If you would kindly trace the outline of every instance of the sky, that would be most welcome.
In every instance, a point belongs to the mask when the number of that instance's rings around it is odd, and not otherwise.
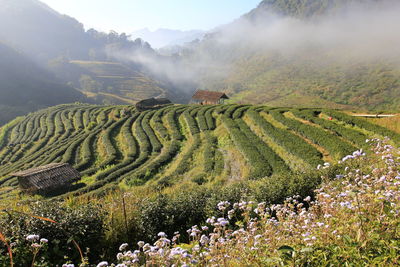
[[[66,14],[75,18],[84,24],[86,28],[93,28],[107,32],[112,30],[129,33],[139,29],[148,28],[152,30],[163,28],[182,30],[191,30],[195,29],[206,30],[210,30],[219,25],[228,23],[239,17],[257,6],[262,0],[41,0],[52,8],[61,13]]]

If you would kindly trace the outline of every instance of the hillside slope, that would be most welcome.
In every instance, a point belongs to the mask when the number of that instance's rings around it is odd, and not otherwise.
[[[20,115],[46,107],[63,103],[70,103],[80,101],[86,101],[86,97],[78,91],[57,81],[53,75],[44,70],[28,59],[23,55],[1,43],[0,44],[0,125]]]
[[[52,62],[52,67],[59,77],[65,77],[64,81],[69,81],[74,87],[79,88],[83,91],[98,97],[105,94],[116,96],[112,99],[108,99],[108,104],[123,104],[130,103],[144,99],[154,97],[170,97],[178,100],[166,89],[166,85],[153,79],[142,72],[135,70],[128,65],[119,62],[103,61],[66,60],[62,62],[58,61]],[[97,103],[103,103],[98,100]],[[122,98],[122,102],[118,100]]]
[[[130,106],[61,105],[34,113],[11,123],[2,128],[0,134],[0,189],[1,197],[11,196],[17,192],[17,180],[9,173],[55,162],[68,162],[83,174],[83,179],[73,187],[76,195],[91,192],[101,192],[108,188],[145,185],[156,188],[168,187],[183,181],[190,181],[198,184],[211,183],[224,183],[240,179],[258,179],[284,173],[302,172],[312,169],[325,162],[335,163],[344,156],[366,146],[365,139],[372,137],[390,136],[396,144],[400,143],[400,135],[372,123],[330,110],[316,110],[276,109],[260,106],[227,105],[223,106],[172,105],[159,110],[139,113]],[[329,120],[329,115],[335,119]]]
[[[350,1],[318,0],[265,0],[255,9],[234,22],[206,36],[203,41],[194,43],[182,53],[182,60],[199,68],[198,75],[194,76],[201,88],[224,91],[230,94],[234,100],[246,103],[261,103],[277,106],[352,108],[399,110],[400,106],[400,55],[397,48],[400,44],[400,39],[393,35],[399,22],[396,13],[400,8],[399,2],[388,0],[365,1],[355,0]]]

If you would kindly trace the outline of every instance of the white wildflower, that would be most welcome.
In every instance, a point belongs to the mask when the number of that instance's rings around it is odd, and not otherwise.
[[[163,232],[159,232],[158,235],[160,237],[166,237],[167,235]]]
[[[125,249],[129,246],[127,245],[129,244],[126,243],[122,244],[119,248],[120,252],[121,251],[127,250]]]
[[[40,239],[39,235],[28,235],[26,238],[27,241],[33,241],[31,242],[38,241]]]
[[[104,261],[102,262],[101,262],[96,266],[99,267],[107,267],[108,266],[108,262]]]

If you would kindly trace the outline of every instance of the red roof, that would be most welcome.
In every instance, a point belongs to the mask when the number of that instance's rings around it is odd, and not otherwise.
[[[225,93],[221,92],[217,92],[201,90],[197,90],[193,96],[192,99],[197,100],[208,101],[212,102],[216,102],[220,100],[221,99],[229,99],[229,98]]]

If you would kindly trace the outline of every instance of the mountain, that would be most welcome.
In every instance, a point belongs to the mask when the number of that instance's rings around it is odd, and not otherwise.
[[[68,86],[64,85],[59,81],[53,75],[42,68],[22,54],[9,47],[4,44],[0,43],[0,125],[17,116],[46,107],[63,103],[70,103],[80,101],[87,101],[83,94],[76,90]]]
[[[183,66],[190,66],[192,72],[190,76],[196,86],[205,89],[226,91],[234,101],[245,103],[261,103],[277,106],[322,107],[396,110],[400,109],[400,54],[398,48],[400,44],[400,38],[393,34],[400,22],[396,12],[400,11],[399,1],[383,0],[362,1],[358,0],[346,1],[322,0],[265,0],[256,8],[235,21],[205,36],[202,41],[194,43],[183,51],[180,58]]]
[[[85,32],[82,24],[70,17],[58,13],[51,9],[46,5],[39,1],[33,0],[0,0],[0,39],[23,51],[28,55],[38,60],[47,60],[62,55],[67,55],[73,57],[87,57],[87,47],[90,41]]]
[[[179,45],[183,45],[196,39],[200,39],[204,36],[205,32],[200,30],[194,30],[186,31],[166,29],[158,29],[154,31],[150,31],[150,30],[146,28],[133,32],[130,34],[133,39],[140,38],[150,43],[152,47],[159,49],[160,48]]]
[[[360,0],[318,0],[320,1],[312,0],[263,0],[258,6],[247,14],[244,16],[254,20],[271,13],[277,14],[281,16],[288,16],[300,18],[309,18],[311,17],[325,14],[327,11],[331,11],[334,9],[339,9],[350,3],[363,2]],[[376,1],[381,1],[379,0],[373,0]]]
[[[91,29],[85,31],[84,26],[74,18],[59,13],[38,0],[0,0],[0,39],[10,44],[36,60],[41,64],[47,64],[48,61],[61,57],[65,57],[74,60],[112,60],[114,52],[127,52],[154,53],[149,44],[140,40],[131,41],[126,34],[122,34],[112,31],[108,34]]]
[[[127,104],[144,98],[160,96],[169,97],[176,101],[180,101],[181,94],[174,92],[174,88],[169,82],[149,74],[141,63],[131,62],[130,58],[141,57],[157,58],[157,54],[148,43],[140,39],[130,40],[126,34],[112,31],[108,33],[99,32],[93,29],[85,30],[82,24],[75,19],[59,13],[37,0],[0,0],[0,40],[9,44],[23,53],[34,61],[40,66],[55,74],[58,79],[86,93],[90,98],[98,103],[117,104]],[[117,73],[113,67],[117,66]]]
[[[116,50],[143,50],[143,52],[152,52],[151,48],[146,42],[141,42],[130,41],[125,34],[119,34],[113,31],[107,34],[92,29],[85,31],[84,26],[74,18],[60,14],[43,3],[37,0],[0,0],[0,39],[8,43],[17,48],[41,63],[60,57],[66,57],[71,59],[90,60],[109,60],[112,52]]]

